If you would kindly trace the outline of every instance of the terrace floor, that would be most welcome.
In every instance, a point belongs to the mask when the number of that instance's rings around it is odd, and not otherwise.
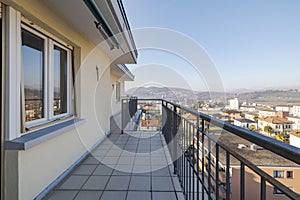
[[[99,200],[113,199],[118,200],[162,200],[160,199],[169,200],[184,199],[182,191],[177,176],[173,174],[173,167],[170,155],[164,138],[161,132],[133,131],[135,132],[127,132],[123,134],[118,133],[114,133],[109,136],[73,171],[53,190],[49,193],[46,199],[53,200],[66,200],[70,199]]]

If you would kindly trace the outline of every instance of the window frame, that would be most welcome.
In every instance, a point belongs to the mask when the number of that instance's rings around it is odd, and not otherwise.
[[[21,35],[23,29],[38,37],[43,39],[44,41],[44,58],[43,56],[44,61],[43,65],[44,69],[44,74],[43,80],[44,88],[44,103],[43,108],[44,116],[43,118],[30,121],[26,122],[26,119],[23,119],[25,123],[26,128],[29,127],[35,126],[37,124],[41,124],[47,122],[48,114],[48,107],[47,109],[48,103],[47,95],[48,91],[48,82],[46,81],[48,76],[48,64],[47,66],[48,60],[48,50],[47,48],[48,44],[48,40],[46,36],[31,28],[21,23]],[[24,85],[24,80],[25,79],[21,78],[21,84],[23,88],[22,88],[24,95],[22,98],[21,96],[21,100],[23,100],[24,102],[21,102],[24,108],[23,107],[21,112],[26,112],[25,111],[25,93],[24,90],[25,90]],[[21,76],[22,78],[24,74],[23,71],[23,63],[21,66]],[[23,114],[24,118],[26,118],[26,114],[24,113]],[[21,49],[21,59],[22,61],[22,51]],[[22,48],[22,42],[21,44],[21,48]]]
[[[36,30],[36,28],[29,25],[21,21],[21,33],[23,29],[43,39],[44,39],[44,100],[44,118],[34,120],[30,121],[25,121],[26,113],[21,113],[21,116],[24,118],[23,121],[26,129],[31,129],[48,123],[54,121],[61,119],[64,119],[73,115],[72,110],[72,53],[72,49],[68,48],[69,45],[66,46],[57,41],[49,35],[47,33],[43,33],[43,31]],[[67,52],[67,92],[66,90],[67,96],[67,112],[58,115],[54,115],[54,107],[53,109],[54,101],[54,48],[55,46],[59,47]],[[21,104],[23,105],[22,112],[25,112],[25,98],[24,87],[23,85],[22,91],[23,89],[23,97],[21,97]],[[23,65],[21,65],[21,72],[23,77]],[[24,85],[24,81],[22,78],[21,84]],[[20,133],[25,135],[28,131]],[[21,59],[22,57],[22,51],[21,53]]]
[[[56,120],[62,118],[64,118],[71,115],[71,108],[72,82],[72,54],[71,50],[64,46],[58,42],[57,42],[50,38],[49,43],[49,52],[50,57],[49,62],[49,66],[53,66],[52,67],[49,71],[49,76],[50,76],[49,80],[50,84],[49,91],[49,101],[50,99],[49,108],[49,119]],[[54,101],[54,86],[54,82],[53,84],[54,78],[54,47],[57,46],[67,52],[67,92],[67,112],[58,115],[54,115],[54,107],[53,109]]]
[[[273,177],[276,178],[284,178],[284,170],[274,170],[273,173]],[[282,172],[282,176],[278,176],[279,171],[280,172]]]

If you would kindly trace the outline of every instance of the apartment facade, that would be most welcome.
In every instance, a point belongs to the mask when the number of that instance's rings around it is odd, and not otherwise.
[[[259,118],[258,121],[258,128],[259,128],[263,131],[264,131],[264,127],[268,126],[272,127],[274,133],[278,133],[282,132],[284,133],[292,131],[293,126],[293,122],[286,119],[287,118],[283,118],[276,116],[268,116],[270,117]],[[264,133],[267,134],[269,133]]]
[[[263,118],[264,117],[276,116],[276,111],[272,110],[259,110],[259,114],[258,112],[259,116],[259,117]]]
[[[100,1],[86,0],[82,1],[36,0],[29,1],[17,0],[1,0],[1,34],[2,38],[1,49],[1,84],[2,88],[1,111],[1,141],[5,149],[1,150],[2,194],[4,199],[31,199],[43,197],[55,182],[63,177],[94,147],[103,140],[110,131],[111,120],[118,124],[121,106],[120,98],[123,94],[125,81],[132,81],[134,77],[124,64],[131,63],[136,63],[137,54],[123,6],[121,1]]]
[[[300,117],[291,116],[287,116],[287,118],[288,120],[293,122],[293,131],[295,131],[300,130]]]
[[[254,121],[249,119],[243,118],[237,118],[239,119],[234,119],[234,125],[244,128],[245,128],[249,129],[251,126],[255,126],[253,127],[257,128],[257,123]]]
[[[293,132],[295,131],[289,133],[290,139],[290,145],[295,146],[295,147],[300,148],[300,133],[298,132]]]
[[[300,105],[293,105],[292,110],[292,115],[296,117],[300,117]]]

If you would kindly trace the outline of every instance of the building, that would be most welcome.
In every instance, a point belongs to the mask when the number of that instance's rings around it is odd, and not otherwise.
[[[293,126],[293,122],[288,120],[289,119],[279,117],[277,116],[268,116],[270,117],[259,118],[258,121],[258,128],[260,128],[263,132],[265,134],[270,134],[266,132],[264,132],[264,128],[267,126],[270,126],[275,134],[278,133],[286,133],[292,131]]]
[[[289,137],[290,141],[290,145],[300,148],[300,132],[290,132],[289,134],[290,138]]]
[[[240,109],[239,108],[239,103],[238,98],[233,98],[235,99],[230,99],[229,102],[229,109],[236,110]]]
[[[5,194],[5,199],[13,200],[41,198],[49,188],[82,160],[92,148],[101,142],[110,131],[112,125],[120,125],[120,113],[121,105],[120,96],[124,96],[124,87],[125,81],[132,81],[135,77],[124,64],[136,64],[137,53],[130,28],[121,1],[108,1],[34,0],[30,1],[18,0],[0,0],[1,38],[1,106],[5,104],[5,109],[1,109],[1,148],[5,143],[5,150],[1,149],[1,159],[5,153],[5,159],[1,161],[1,177],[5,182],[1,181],[1,195]]]
[[[257,127],[257,123],[254,121],[249,119],[243,118],[236,118],[238,119],[234,119],[234,125],[244,128],[250,129],[250,127],[253,127],[251,126],[255,127],[256,130]]]
[[[300,173],[300,166],[285,159],[267,150],[236,136],[225,134],[218,137],[221,142],[228,145],[231,149],[236,149],[240,155],[247,159],[251,160],[251,162],[266,173],[299,194],[300,190],[300,180],[296,178]],[[231,156],[230,161],[229,175],[230,173],[230,187],[231,189],[230,198],[234,200],[240,199],[240,173],[241,175],[240,161]],[[245,171],[245,199],[260,199],[260,193],[258,192],[260,187],[260,177],[246,166]],[[219,161],[218,165],[220,185],[219,187],[220,199],[225,199],[224,186],[226,181],[224,177],[226,173],[226,152],[221,149],[219,155]],[[266,185],[266,199],[279,200],[288,200],[289,198],[283,195],[281,191],[267,182]],[[210,169],[212,178],[211,183],[211,188],[214,193],[216,186],[214,181],[216,178],[216,164],[215,147],[213,147],[210,154],[211,162]],[[205,158],[205,172],[208,173],[209,166],[208,155]],[[204,148],[207,155],[208,154],[208,148]],[[198,152],[201,156],[201,147]]]
[[[225,112],[224,110],[224,115],[228,118],[228,122],[233,123],[234,119],[239,118],[241,118],[241,112],[236,110],[226,110]]]
[[[241,105],[239,109],[242,111],[251,112],[255,112],[256,110],[256,106],[246,105]]]
[[[259,110],[258,114],[260,118],[272,116],[276,116],[276,111],[272,110]]]
[[[300,117],[300,105],[293,105],[292,110],[292,115],[296,117]]]
[[[285,117],[290,121],[294,122],[293,123],[292,128],[293,131],[297,131],[300,130],[300,117],[290,116]]]
[[[290,112],[288,113],[292,114],[293,106],[291,105],[278,105],[276,106],[275,107],[275,111],[280,112],[281,111],[286,112]]]
[[[258,112],[243,112],[245,116],[246,119],[249,119],[254,121],[257,120],[258,116]]]
[[[285,111],[276,111],[277,116],[282,117],[280,118],[285,118],[289,116],[291,114],[289,112]]]

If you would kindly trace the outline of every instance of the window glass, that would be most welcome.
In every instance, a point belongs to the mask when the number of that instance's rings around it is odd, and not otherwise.
[[[286,174],[286,178],[293,178],[293,171],[287,171]]]
[[[54,100],[53,105],[54,115],[58,115],[60,114],[67,113],[67,51],[57,46],[54,46]]]
[[[24,83],[25,103],[25,115],[26,121],[30,121],[38,119],[44,118],[44,67],[44,39],[41,38],[25,30],[22,30],[22,56],[23,78]]]
[[[284,176],[284,171],[278,170],[279,171],[275,170],[274,173],[274,178],[283,178]]]

